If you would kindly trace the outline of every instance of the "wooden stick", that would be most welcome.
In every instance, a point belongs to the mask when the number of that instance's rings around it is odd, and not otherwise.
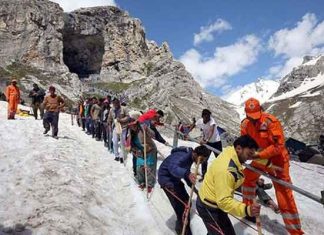
[[[142,129],[143,130],[144,140],[144,168],[145,180],[145,184],[147,195],[147,199],[149,199],[148,186],[147,166],[147,161],[146,163],[147,158],[146,149],[146,131],[144,126]]]
[[[189,198],[187,205],[187,208],[190,208],[184,212],[187,212],[185,213],[185,217],[183,225],[182,232],[182,233],[180,234],[185,235],[186,227],[188,222],[188,218],[190,210],[192,199],[195,187],[196,182],[196,178],[198,174],[198,170],[200,162],[200,157],[198,157],[198,159],[195,169],[195,180],[192,184],[192,185]]]
[[[258,235],[262,235],[262,227],[261,223],[260,216],[256,216],[256,224],[258,232]],[[253,204],[256,204],[257,203],[256,199],[253,199]]]

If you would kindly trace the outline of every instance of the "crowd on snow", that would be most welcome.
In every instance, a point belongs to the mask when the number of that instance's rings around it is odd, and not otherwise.
[[[285,140],[281,124],[276,117],[268,113],[264,112],[258,100],[251,98],[245,102],[246,117],[241,124],[241,136],[235,139],[233,146],[229,146],[223,149],[216,122],[209,109],[203,109],[200,118],[184,128],[186,137],[193,128],[200,128],[202,135],[199,146],[194,149],[187,147],[181,147],[173,148],[157,170],[157,156],[158,150],[154,140],[169,145],[160,134],[157,128],[162,125],[163,111],[152,109],[145,112],[129,111],[127,105],[118,99],[109,96],[99,99],[95,97],[80,100],[78,107],[78,125],[89,135],[99,141],[103,140],[104,146],[114,153],[116,161],[123,163],[129,151],[133,157],[133,168],[139,188],[150,193],[155,185],[156,179],[168,198],[176,214],[177,218],[175,230],[179,235],[183,229],[186,235],[191,234],[190,225],[190,199],[184,184],[182,180],[197,193],[196,208],[206,227],[209,234],[236,234],[227,214],[243,217],[255,223],[260,214],[260,204],[254,200],[258,194],[261,202],[273,209],[275,213],[281,213],[286,228],[289,234],[303,234],[299,217],[292,190],[273,181],[278,206],[264,191],[273,185],[265,184],[258,174],[242,165],[246,160],[253,160],[251,165],[256,168],[287,182],[291,182],[289,171],[289,154],[285,146]],[[52,136],[57,139],[59,113],[65,105],[64,101],[56,92],[55,87],[50,86],[48,96],[35,84],[29,95],[33,101],[34,116],[37,120],[37,109],[40,109],[40,115],[45,129],[44,134],[48,133],[52,126]],[[8,119],[14,119],[20,97],[17,81],[13,80],[6,90],[6,98],[8,102]],[[202,165],[201,186],[196,188],[197,173],[190,170],[193,164]],[[233,195],[238,190],[242,193],[243,201],[236,200]],[[213,151],[215,158],[208,168],[208,159]]]

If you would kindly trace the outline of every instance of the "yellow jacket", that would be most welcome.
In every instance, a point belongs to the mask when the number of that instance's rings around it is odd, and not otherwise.
[[[234,147],[226,147],[223,151],[212,163],[208,169],[206,174],[202,185],[199,191],[199,196],[203,203],[209,206],[214,208],[218,208],[227,213],[237,216],[241,217],[245,217],[250,211],[246,204],[245,204],[233,198],[234,190],[241,186],[244,180],[243,168],[239,160]]]

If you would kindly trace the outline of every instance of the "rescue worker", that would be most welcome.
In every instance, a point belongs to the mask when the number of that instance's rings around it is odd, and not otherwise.
[[[58,129],[59,113],[64,106],[65,104],[63,99],[55,93],[56,90],[54,86],[50,86],[49,89],[50,95],[46,96],[44,100],[43,105],[46,111],[44,115],[43,121],[43,125],[45,129],[44,134],[47,134],[50,129],[50,126],[52,126],[52,137],[57,139],[58,137]]]
[[[178,198],[187,204],[189,199],[189,196],[181,180],[184,179],[190,188],[196,180],[195,174],[190,171],[193,162],[197,163],[199,157],[201,163],[205,161],[210,154],[210,151],[204,146],[199,146],[194,149],[187,147],[179,147],[172,150],[170,155],[164,160],[160,166],[158,173],[158,181],[168,198],[176,214],[177,218],[175,229],[177,234],[181,234],[182,229],[183,225],[183,215],[185,211],[185,205],[176,198]],[[190,220],[186,229],[186,235],[191,234],[190,225]],[[190,215],[187,217],[190,218]]]
[[[282,127],[278,119],[272,115],[264,112],[263,111],[258,100],[250,97],[245,103],[246,120],[245,118],[241,124],[241,135],[250,135],[257,143],[260,148],[258,152],[255,154],[254,158],[263,160],[265,164],[261,164],[260,161],[253,161],[251,165],[261,170],[266,171],[280,179],[285,181],[291,183],[289,172],[289,155],[285,145],[285,140]],[[273,182],[274,187],[279,208],[283,218],[287,231],[291,234],[295,235],[303,234],[299,217],[292,190],[277,183]],[[243,202],[250,205],[255,197],[256,187],[256,183],[260,175],[248,169],[244,169],[245,180],[242,187]],[[282,170],[274,170],[269,166],[273,165]],[[255,218],[248,218],[253,220]]]
[[[217,235],[222,234],[231,235],[235,235],[234,229],[228,216],[228,213],[232,215],[240,217],[251,216],[258,216],[260,212],[260,205],[256,203],[250,204],[248,205],[239,201],[234,198],[234,191],[241,186],[244,180],[243,169],[242,164],[247,160],[252,159],[258,147],[257,143],[249,136],[245,135],[238,138],[234,141],[234,146],[226,147],[223,151],[212,163],[207,171],[201,187],[198,193],[196,205],[197,210],[205,225],[208,231],[208,235]]]
[[[16,115],[18,105],[20,101],[20,90],[17,86],[17,81],[14,77],[12,81],[11,80],[11,85],[7,86],[5,95],[8,103],[8,119],[15,119],[15,113]]]

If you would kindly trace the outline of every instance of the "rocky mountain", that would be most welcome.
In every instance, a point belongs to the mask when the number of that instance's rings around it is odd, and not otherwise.
[[[70,73],[68,67],[64,65],[62,52],[63,46],[62,34],[64,26],[63,16],[63,12],[59,5],[48,1],[32,0],[23,1],[15,0],[1,0],[0,9],[0,87],[2,91],[10,78],[13,76],[20,80],[19,84],[23,92],[23,99],[27,100],[27,91],[32,88],[32,83],[37,83],[42,87],[48,87],[49,84],[56,84],[58,89],[68,100],[72,100],[80,94],[81,88],[81,84],[77,75]]]
[[[284,124],[284,128],[287,135],[303,141],[309,144],[313,144],[317,142],[320,134],[324,133],[324,81],[324,56],[310,57],[312,56],[305,56],[302,65],[294,68],[292,72],[285,76],[281,81],[278,89],[268,101],[264,105],[267,111],[277,116]]]
[[[165,110],[167,123],[179,120],[187,122],[193,117],[199,118],[202,108],[210,108],[220,125],[233,132],[237,130],[239,119],[232,105],[216,97],[206,93],[185,69],[183,65],[174,59],[167,43],[160,45],[146,39],[145,32],[139,19],[131,18],[128,13],[115,7],[103,7],[85,8],[69,13],[64,13],[58,4],[43,0],[1,0],[0,11],[0,76],[2,89],[12,74],[16,76],[23,91],[30,89],[31,83],[36,82],[42,87],[46,87],[50,84],[55,84],[63,95],[71,101],[76,101],[80,94],[102,96],[108,93],[125,96],[130,107],[143,110],[153,107]]]

